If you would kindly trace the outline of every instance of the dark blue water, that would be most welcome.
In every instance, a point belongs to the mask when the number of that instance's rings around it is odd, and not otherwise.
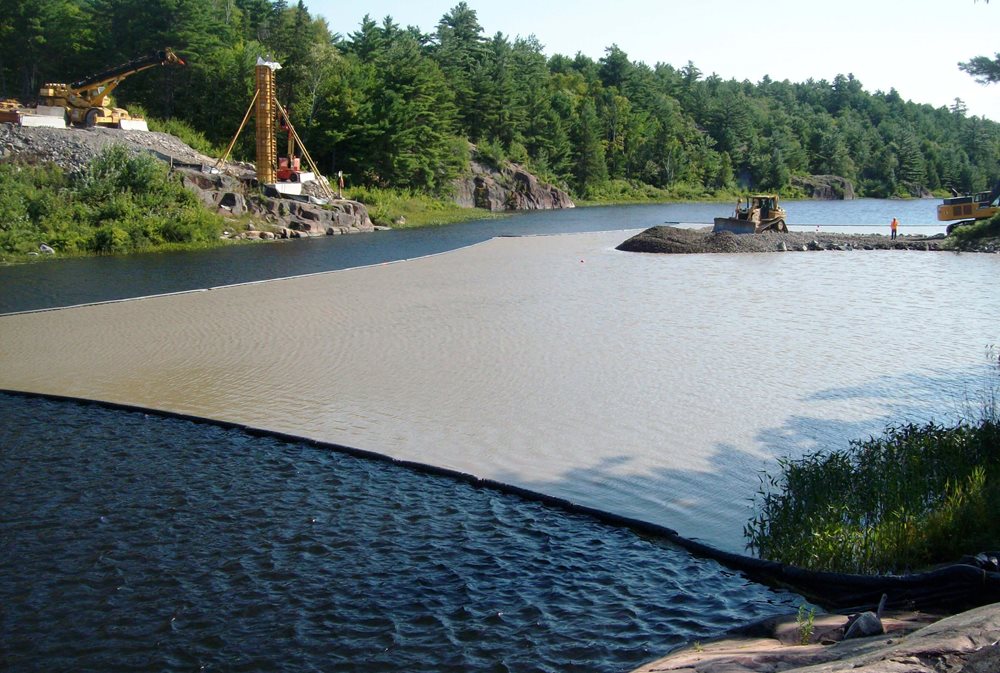
[[[800,600],[791,594],[773,592],[663,542],[505,494],[319,448],[191,422],[80,404],[0,395],[0,600],[0,669],[14,671],[567,671],[627,671],[685,641],[704,639],[749,620],[793,609]]]

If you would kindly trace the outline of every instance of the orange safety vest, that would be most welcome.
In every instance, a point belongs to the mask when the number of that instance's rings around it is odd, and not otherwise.
[[[891,222],[891,229],[892,231],[896,231],[898,227],[898,222],[896,218],[893,218]]]

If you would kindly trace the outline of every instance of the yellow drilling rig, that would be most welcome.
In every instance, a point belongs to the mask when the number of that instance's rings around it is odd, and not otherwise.
[[[252,113],[255,117],[256,159],[256,172],[258,183],[286,195],[301,196],[303,183],[315,181],[319,192],[326,198],[331,200],[336,197],[328,183],[323,177],[291,122],[286,109],[278,102],[275,91],[275,71],[281,68],[279,63],[259,58],[255,70],[256,91],[241,123],[223,155],[216,164],[217,169],[225,163]],[[288,148],[286,157],[278,157],[276,127],[288,133]],[[300,159],[305,159],[310,171],[300,171]],[[301,157],[295,156],[297,150],[301,153]]]

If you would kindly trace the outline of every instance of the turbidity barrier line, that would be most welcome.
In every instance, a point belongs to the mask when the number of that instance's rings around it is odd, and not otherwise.
[[[588,515],[603,522],[622,526],[668,539],[679,538],[678,532],[668,527],[574,503],[566,499],[464,472],[431,464],[396,458],[386,454],[309,437],[240,423],[196,415],[117,402],[47,393],[42,393],[0,388],[0,394],[30,398],[37,398],[86,405],[94,405],[113,410],[144,414],[237,430],[252,436],[268,437],[291,443],[303,444],[326,449],[351,456],[400,466],[417,472],[450,478],[473,485],[518,496],[530,501],[538,502],[571,512]]]
[[[126,297],[67,305],[0,313],[0,317],[13,316],[105,305],[175,296],[275,282],[295,280],[330,274],[376,268],[392,264],[424,260],[469,249],[505,238],[522,238],[579,235],[583,234],[624,233],[643,230],[636,228],[605,230],[594,232],[560,232],[549,234],[527,234],[509,235],[499,234],[488,239],[459,247],[410,258],[403,258],[368,264],[280,277],[260,279],[222,285],[130,297]]]
[[[357,266],[327,270],[274,278],[267,278],[202,288],[198,288],[130,297],[126,297],[68,305],[24,310],[4,313],[0,313],[0,318],[14,316],[106,305],[168,297],[185,295],[218,290],[301,279],[330,274],[375,268],[388,265],[428,259],[485,244],[494,239],[488,239],[457,248],[415,257],[390,260]]]
[[[105,305],[182,295],[268,283],[301,279],[330,274],[376,268],[387,265],[429,259],[484,245],[496,240],[507,238],[520,238],[574,235],[591,233],[595,234],[640,231],[642,229],[619,229],[594,232],[561,232],[550,234],[497,235],[487,239],[459,247],[410,258],[403,258],[338,269],[331,269],[295,275],[238,282],[229,284],[131,297],[126,297],[67,305],[0,313],[0,317],[13,316]]]
[[[326,449],[346,455],[396,465],[419,473],[445,477],[477,487],[515,496],[574,514],[587,516],[600,522],[660,538],[684,549],[695,556],[712,560],[767,586],[789,589],[822,606],[845,613],[873,609],[883,594],[888,594],[887,606],[899,608],[930,607],[966,608],[1000,601],[1000,572],[989,572],[975,566],[960,563],[926,572],[902,576],[891,575],[881,576],[814,571],[725,551],[683,536],[669,527],[575,503],[569,500],[514,485],[435,465],[400,459],[378,452],[293,434],[230,421],[116,402],[0,388],[0,394],[82,404],[90,404],[109,409],[175,419],[240,431],[250,435]]]

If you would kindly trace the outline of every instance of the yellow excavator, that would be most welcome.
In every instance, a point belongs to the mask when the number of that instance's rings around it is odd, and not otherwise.
[[[39,91],[39,106],[63,107],[66,111],[67,121],[78,126],[92,127],[96,125],[113,126],[120,126],[122,121],[131,119],[127,111],[120,108],[112,108],[104,105],[105,100],[114,89],[128,76],[153,67],[170,64],[186,65],[184,61],[169,48],[164,48],[70,84],[58,83],[45,83]]]
[[[944,222],[951,222],[946,229],[948,235],[957,227],[990,218],[1000,212],[1000,180],[998,180],[991,191],[965,195],[958,195],[945,199],[937,208],[937,220]]]

